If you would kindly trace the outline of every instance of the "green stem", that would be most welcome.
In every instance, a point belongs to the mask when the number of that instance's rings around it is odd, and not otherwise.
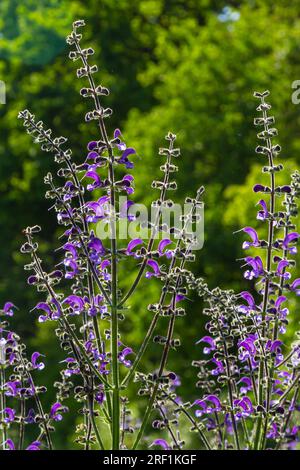
[[[265,285],[263,297],[262,316],[263,322],[265,319],[269,298],[269,292],[270,280],[269,276],[272,260],[272,251],[274,227],[272,218],[275,210],[275,176],[273,171],[271,173],[271,183],[270,206],[270,215],[268,230],[268,243],[266,265],[267,277],[265,280]],[[263,403],[263,389],[264,367],[264,362],[261,360],[259,369],[258,388],[258,401],[261,406]],[[255,449],[257,449],[259,445],[263,420],[262,416],[260,416],[257,423],[255,439]],[[269,150],[269,166],[273,169],[273,162],[272,143],[270,137],[267,140],[267,147]],[[262,111],[263,117],[266,123],[263,127],[267,133],[269,129],[267,122],[267,114],[265,110]],[[265,326],[263,326],[262,335],[262,340],[265,335]],[[262,98],[262,103],[264,103],[264,98]]]

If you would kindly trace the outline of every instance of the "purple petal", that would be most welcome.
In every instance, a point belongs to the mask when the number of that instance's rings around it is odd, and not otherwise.
[[[143,240],[138,238],[133,240],[132,240],[128,243],[126,251],[126,254],[130,256],[131,254],[132,256],[132,250],[137,246],[143,244]]]
[[[31,443],[26,449],[28,451],[38,451],[40,450],[41,442],[37,441],[35,441]]]
[[[164,239],[162,240],[161,240],[158,246],[158,252],[159,252],[161,256],[162,254],[163,256],[164,252],[165,247],[172,243],[173,242],[169,239]]]
[[[5,442],[6,445],[8,446],[9,450],[15,450],[15,446],[12,440],[11,439],[7,439]]]
[[[117,138],[121,136],[121,133],[120,128],[119,130],[118,128],[114,130],[114,138]]]
[[[275,307],[276,309],[280,308],[282,303],[286,301],[288,299],[284,296],[279,296],[275,303]]]
[[[253,191],[256,192],[264,192],[265,188],[266,187],[260,184],[257,184],[253,187]]]
[[[36,369],[43,370],[45,366],[43,362],[37,363],[38,358],[42,356],[39,352],[34,352],[31,357],[31,362],[34,368]]]
[[[300,286],[300,278],[298,278],[294,280],[290,287],[292,291],[295,291],[296,295],[299,296],[300,296],[300,289],[297,288]]]
[[[297,240],[300,236],[297,232],[291,232],[285,237],[283,242],[282,244],[285,249],[287,249],[289,244],[295,240]]]
[[[7,302],[4,304],[3,311],[7,316],[13,316],[13,308],[18,308],[11,302]]]
[[[257,246],[259,245],[259,241],[257,233],[253,228],[249,227],[245,227],[244,229],[243,227],[243,231],[248,234],[251,238],[252,239],[252,243],[251,244],[246,242],[244,243],[243,247],[247,247],[247,248],[252,245],[253,246]]]
[[[155,260],[149,259],[151,260],[147,260],[147,265],[151,267],[153,270],[153,272],[146,272],[146,277],[149,278],[153,276],[159,276],[160,274],[160,269],[158,264]]]
[[[255,302],[253,297],[249,292],[245,291],[241,292],[240,296],[248,303],[249,307],[253,308],[254,310],[256,307]]]
[[[158,446],[164,449],[165,450],[170,450],[170,448],[167,442],[165,441],[167,440],[161,439],[158,439],[154,440],[150,446],[150,447],[154,446]]]

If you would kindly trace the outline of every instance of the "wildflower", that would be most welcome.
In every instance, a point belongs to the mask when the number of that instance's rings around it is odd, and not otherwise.
[[[214,395],[208,395],[206,398],[202,399],[197,399],[193,404],[201,407],[201,409],[195,411],[195,413],[196,417],[200,417],[204,414],[209,414],[221,411],[222,409],[221,403],[218,397]]]
[[[171,450],[170,446],[169,445],[166,440],[162,439],[157,439],[155,440],[154,440],[150,446],[150,447],[154,446],[158,446],[162,448],[164,450]]]
[[[257,308],[253,297],[249,292],[245,291],[244,291],[240,293],[240,297],[241,297],[246,301],[248,305],[239,305],[238,307],[238,311],[241,313],[248,314],[252,312],[253,311],[257,310]]]
[[[33,368],[39,370],[43,370],[45,368],[45,364],[42,362],[37,362],[39,358],[39,357],[43,356],[38,352],[34,352],[31,357],[31,363]]]
[[[0,309],[0,315],[2,311],[3,313],[3,314],[7,316],[12,317],[14,313],[13,309],[14,309],[18,308],[11,302],[6,302],[3,307],[1,311]]]
[[[205,336],[196,342],[196,344],[201,344],[199,343],[203,342],[209,345],[204,347],[203,352],[204,354],[208,354],[216,349],[216,345],[215,341],[212,337],[208,336]]]
[[[160,256],[164,256],[164,254],[167,258],[171,258],[173,256],[174,252],[170,250],[165,250],[166,246],[170,245],[173,242],[169,239],[164,239],[162,240],[161,240],[158,246],[158,251]]]
[[[243,398],[234,400],[234,405],[236,409],[236,410],[235,414],[237,418],[246,418],[252,415],[254,411],[254,409],[251,401],[248,397],[244,396]]]
[[[13,422],[15,420],[16,412],[14,409],[7,407],[3,410],[4,416],[4,422],[8,424]]]
[[[251,378],[250,380],[250,378],[245,376],[246,377],[242,377],[237,383],[238,384],[242,384],[242,386],[240,388],[240,393],[243,395],[247,394],[252,388]]]
[[[257,204],[261,206],[262,208],[262,210],[259,210],[257,214],[257,219],[262,221],[266,220],[269,216],[269,213],[266,202],[262,199],[257,203]]]
[[[282,243],[283,248],[288,251],[291,255],[293,255],[297,253],[297,247],[295,246],[290,246],[290,244],[297,240],[300,236],[297,232],[291,232],[285,237]]]
[[[132,256],[136,258],[138,257],[137,253],[133,251],[136,247],[143,244],[143,240],[139,238],[131,240],[128,244],[125,252],[128,256]]]
[[[245,228],[241,229],[250,236],[252,240],[252,242],[244,242],[243,245],[243,249],[247,249],[251,247],[259,247],[260,245],[260,244],[257,233],[253,228],[249,227],[245,227]]]
[[[119,362],[123,364],[126,367],[131,367],[132,363],[131,361],[126,358],[129,355],[133,353],[133,351],[131,348],[127,347],[120,351],[118,355]]]
[[[61,405],[61,403],[57,402],[51,407],[51,408],[49,417],[55,421],[61,421],[63,418],[61,413],[67,412],[68,410],[68,408]]]
[[[246,263],[252,267],[252,270],[248,270],[244,273],[244,277],[249,280],[253,280],[251,279],[256,278],[264,274],[264,270],[262,261],[260,257],[256,256],[255,258],[251,257],[246,257],[245,259]]]
[[[300,296],[300,288],[298,288],[300,285],[300,278],[298,278],[294,280],[290,286],[290,289],[295,292],[297,296]]]

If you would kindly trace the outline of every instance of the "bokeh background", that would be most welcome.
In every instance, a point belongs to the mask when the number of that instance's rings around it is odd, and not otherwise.
[[[51,324],[39,325],[30,311],[40,298],[34,289],[27,287],[23,266],[26,261],[19,253],[24,227],[38,223],[44,228],[39,243],[47,269],[57,261],[52,251],[59,246],[54,214],[48,211],[48,202],[44,200],[44,174],[56,170],[52,157],[33,145],[16,116],[21,109],[28,108],[54,130],[54,134],[68,136],[76,161],[82,161],[86,154],[86,143],[97,136],[96,126],[83,123],[88,104],[78,94],[83,83],[75,78],[76,67],[68,58],[68,49],[65,39],[75,18],[86,20],[83,43],[96,49],[95,61],[99,66],[98,82],[112,90],[105,103],[114,110],[109,129],[121,128],[127,143],[136,148],[138,155],[134,172],[136,179],[136,201],[149,204],[155,195],[150,189],[152,179],[159,174],[158,148],[169,129],[177,134],[182,153],[178,182],[177,201],[192,193],[202,184],[206,186],[205,207],[205,243],[194,266],[195,273],[204,277],[211,287],[242,289],[245,285],[240,267],[236,260],[242,256],[240,235],[232,233],[245,225],[257,226],[255,204],[257,199],[250,190],[254,183],[266,181],[261,172],[261,161],[254,151],[257,141],[253,124],[256,102],[252,96],[254,90],[269,89],[283,151],[281,155],[286,171],[279,178],[289,183],[289,171],[299,168],[300,152],[300,106],[292,103],[292,82],[300,78],[300,12],[298,0],[247,0],[241,1],[201,0],[0,0],[0,79],[6,83],[7,103],[0,105],[0,306],[9,299],[20,308],[13,320],[15,330],[24,337],[30,351],[37,350],[47,354],[45,372],[40,373],[40,380],[48,386],[48,394],[43,401],[48,407],[56,395],[52,383],[59,377],[61,353]],[[181,375],[180,395],[191,400],[197,396],[195,370],[189,364],[201,355],[195,342],[203,333],[202,306],[198,298],[191,298],[187,305],[188,316],[178,321],[177,332],[183,344],[176,354],[171,352],[169,366]],[[143,285],[131,302],[131,308],[122,327],[127,343],[137,349],[150,320],[146,305],[157,300],[159,285],[152,282]],[[74,414],[70,413],[57,427],[56,446],[60,448],[75,446],[72,431]],[[142,363],[147,371],[154,367],[159,353],[152,346]],[[290,337],[298,326],[299,313],[295,304]],[[125,284],[133,274],[128,268],[124,272]],[[142,413],[142,403],[136,411]]]

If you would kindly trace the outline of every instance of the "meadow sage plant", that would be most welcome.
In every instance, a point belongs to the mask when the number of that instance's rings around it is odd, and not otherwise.
[[[276,186],[275,175],[284,168],[275,160],[281,148],[272,141],[277,132],[272,126],[274,118],[267,115],[270,106],[265,100],[268,92],[254,94],[260,101],[255,125],[263,127],[258,136],[263,142],[256,150],[267,161],[262,170],[270,175],[270,186],[256,185],[254,191],[261,194],[257,218],[268,226],[268,238],[264,241],[252,227],[243,228],[246,238],[242,249],[257,253],[243,257],[246,278],[251,282],[253,293],[213,289],[187,269],[187,264],[194,261],[199,241],[193,229],[199,222],[204,188],[200,187],[194,196],[184,200],[189,209],[180,218],[181,225],[164,223],[163,210],[175,207],[168,194],[177,187],[172,175],[179,170],[175,161],[181,156],[174,133],[166,135],[167,146],[160,149],[162,179],[153,181],[152,187],[159,194],[152,204],[154,218],[140,223],[132,212],[134,187],[133,168],[136,151],[127,145],[120,130],[108,131],[106,123],[113,110],[103,107],[110,90],[94,82],[97,66],[89,62],[94,52],[92,48],[82,48],[80,29],[84,26],[84,20],[75,21],[67,42],[71,49],[69,58],[78,63],[77,77],[85,81],[80,95],[90,101],[91,107],[85,117],[85,122],[94,124],[94,140],[88,143],[86,159],[79,164],[74,162],[65,137],[56,137],[27,109],[19,114],[27,131],[42,150],[53,154],[59,168],[55,177],[50,173],[45,176],[46,195],[62,229],[61,242],[62,261],[49,272],[44,270],[36,239],[40,226],[29,227],[24,230],[25,241],[20,251],[27,257],[28,284],[37,288],[42,300],[32,309],[40,322],[55,322],[58,341],[65,355],[60,379],[56,381],[57,397],[50,410],[44,410],[41,395],[46,392],[45,387],[36,385],[36,374],[45,367],[41,352],[34,352],[29,360],[20,338],[10,330],[7,320],[16,307],[8,301],[1,311],[0,348],[2,449],[53,450],[55,426],[69,410],[63,402],[72,396],[80,405],[75,441],[85,449],[185,449],[265,449],[294,448],[298,440],[297,407],[299,384],[300,346],[296,342],[287,353],[282,339],[288,327],[288,295],[300,295],[300,279],[291,280],[298,235],[293,219],[297,214],[297,201],[300,191],[300,175],[295,171],[290,185]],[[176,324],[185,313],[183,305],[190,291],[196,291],[207,305],[203,312],[208,318],[206,336],[194,341],[210,359],[195,360],[193,364],[198,370],[199,399],[185,403],[176,392],[181,378],[168,368],[169,353],[181,346],[175,335]],[[122,325],[131,314],[130,299],[143,282],[145,290],[153,278],[161,283],[161,294],[148,305],[149,325],[141,345],[134,351],[122,331]],[[133,222],[147,229],[148,238],[137,237],[125,242],[118,231],[124,222]],[[144,370],[142,360],[151,340],[161,353],[159,361],[152,370]],[[138,390],[134,407],[141,401],[146,404],[139,416],[133,416],[127,390],[134,381]],[[135,277],[127,291],[119,289],[120,281],[126,274],[129,258],[136,263]],[[25,435],[29,425],[36,426],[36,440],[28,443]],[[167,318],[167,329],[158,328],[162,316]],[[191,431],[192,440],[184,442],[187,428]],[[109,235],[105,238],[98,235],[105,229]],[[282,197],[282,205],[275,204]],[[151,428],[151,439],[146,437]]]
[[[296,243],[300,235],[295,230],[294,219],[297,215],[297,200],[300,194],[300,175],[297,171],[292,175],[290,185],[276,186],[276,174],[284,169],[277,159],[281,147],[272,142],[278,131],[272,126],[275,117],[267,115],[271,107],[265,100],[269,91],[253,94],[260,101],[257,110],[262,115],[254,119],[254,125],[263,128],[257,135],[262,142],[255,151],[266,159],[262,171],[270,175],[270,185],[255,184],[253,191],[259,194],[257,219],[267,226],[268,239],[264,241],[250,225],[241,229],[247,237],[242,246],[246,256],[242,259],[245,279],[251,282],[253,292],[244,291],[237,295],[230,291],[210,290],[203,280],[192,279],[199,294],[209,304],[203,313],[209,317],[206,327],[208,334],[199,340],[198,344],[203,345],[203,351],[211,359],[195,361],[193,365],[199,369],[198,384],[204,395],[193,403],[196,415],[205,425],[215,448],[222,449],[234,448],[258,450],[267,449],[294,448],[299,440],[299,387],[300,343],[296,340],[289,351],[283,340],[289,323],[288,295],[300,295],[300,279],[292,279],[292,271],[295,266]],[[246,254],[251,248],[253,255]]]

